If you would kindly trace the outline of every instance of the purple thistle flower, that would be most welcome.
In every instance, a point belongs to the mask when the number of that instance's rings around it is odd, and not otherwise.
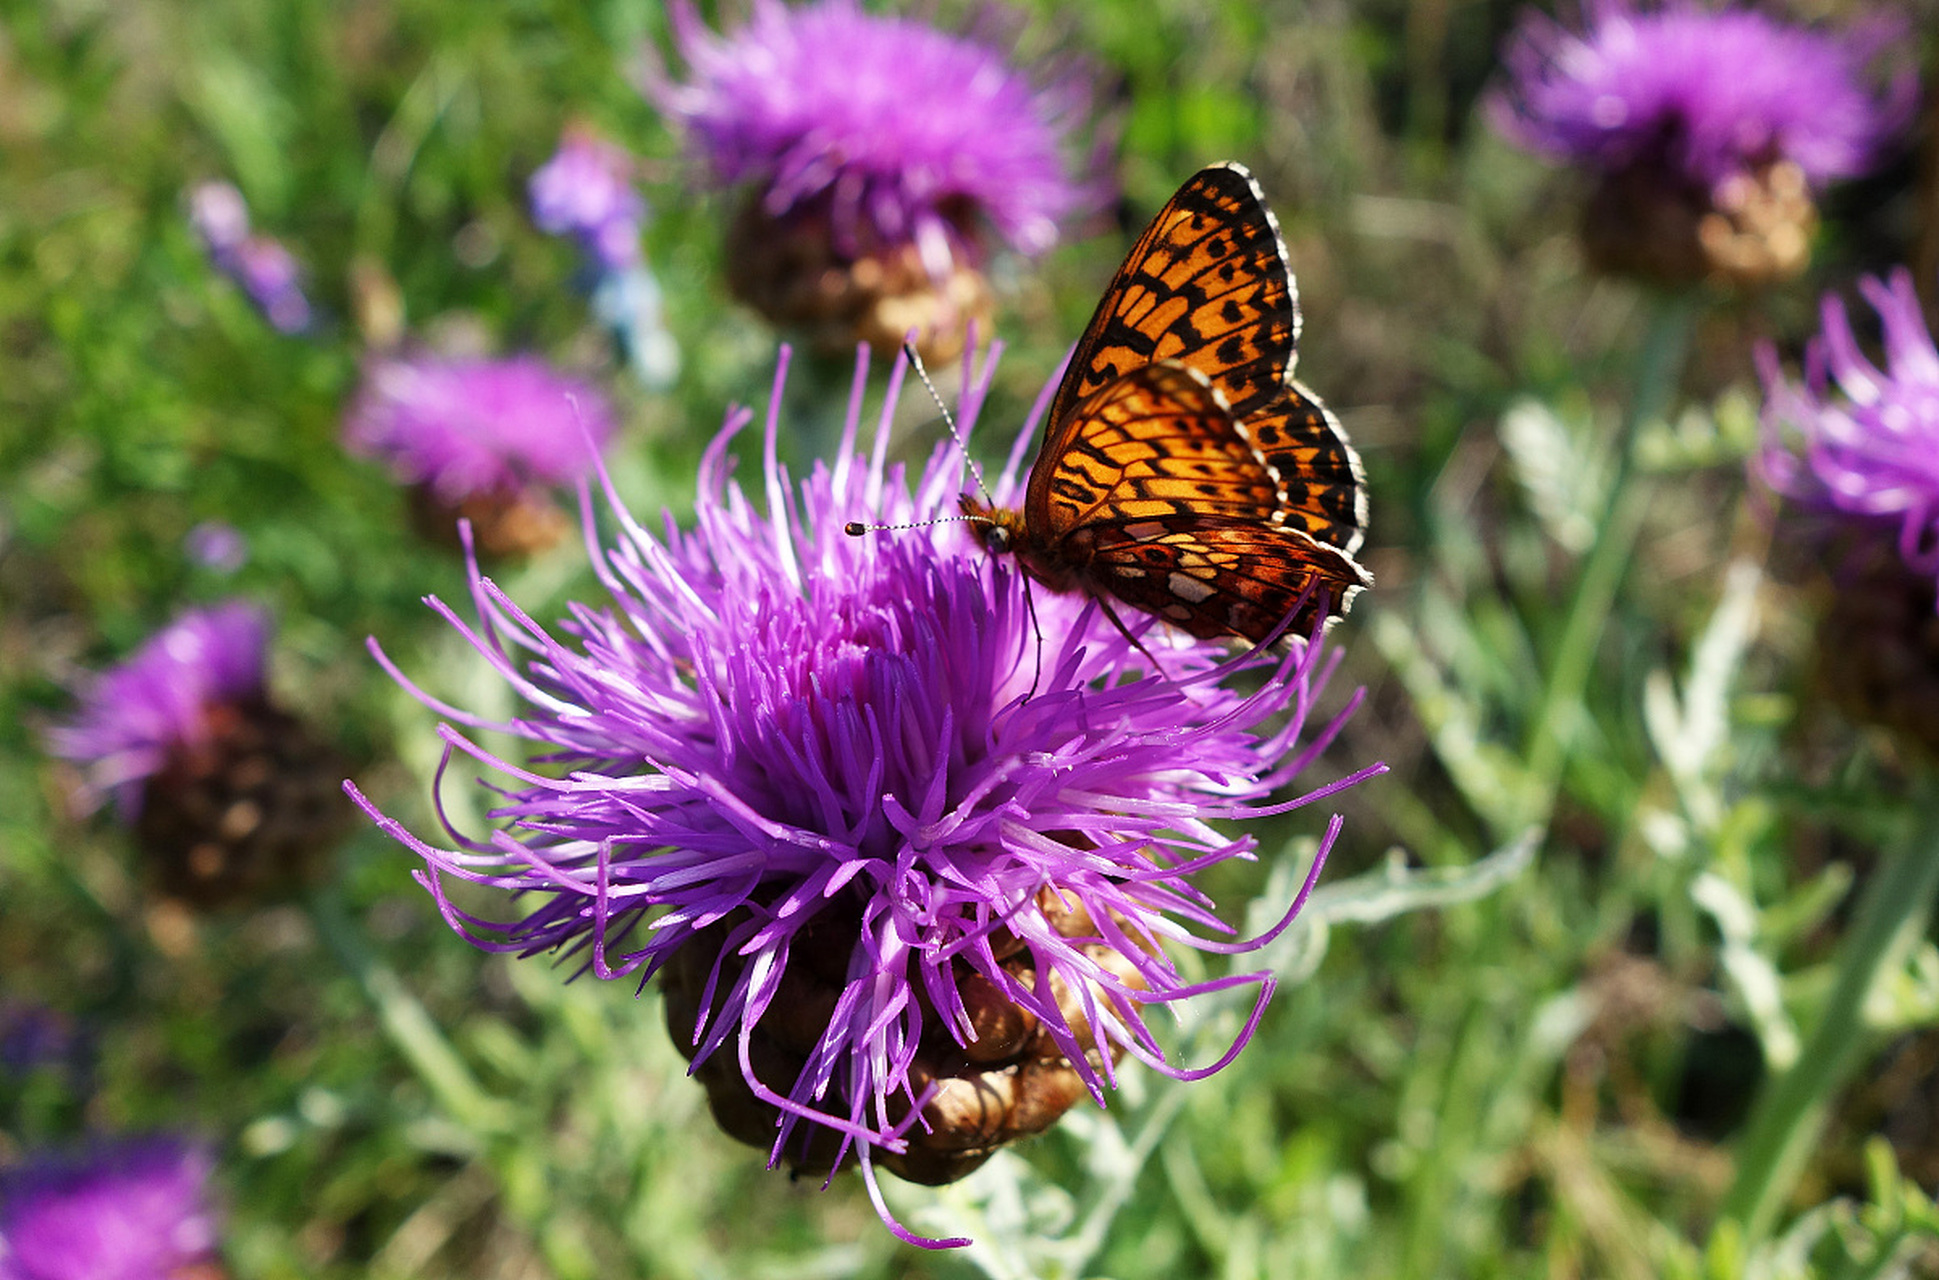
[[[139,815],[144,781],[161,769],[175,748],[202,745],[211,731],[210,712],[218,706],[249,702],[262,698],[269,623],[261,611],[246,602],[234,601],[212,608],[190,610],[148,641],[128,660],[95,678],[73,720],[49,733],[53,753],[83,766],[85,779],[81,800],[90,809],[112,792],[122,819],[131,822]]]
[[[1377,765],[1288,801],[1269,798],[1314,764],[1347,713],[1302,743],[1306,716],[1332,664],[1316,642],[1238,656],[1137,618],[1162,675],[1086,600],[1027,593],[1013,566],[985,556],[957,522],[850,538],[847,521],[901,524],[949,517],[960,486],[960,455],[939,448],[912,487],[884,459],[904,366],[896,363],[870,453],[857,452],[868,360],[859,360],[839,452],[797,487],[776,457],[786,349],[768,406],[759,483],[765,514],[730,476],[730,441],[754,416],[737,409],[705,455],[692,530],[648,531],[606,490],[621,529],[612,546],[599,545],[587,515],[588,550],[611,600],[544,629],[472,567],[474,625],[432,600],[525,701],[524,713],[496,723],[423,694],[371,643],[379,663],[443,717],[446,747],[500,775],[499,831],[443,849],[416,837],[346,784],[372,820],[426,861],[418,876],[455,930],[485,950],[573,956],[579,972],[642,981],[700,961],[686,1035],[699,1076],[726,1074],[770,1110],[771,1161],[801,1160],[818,1137],[830,1171],[854,1156],[883,1218],[900,1238],[924,1245],[887,1214],[873,1172],[921,1140],[929,1093],[917,1063],[925,1043],[982,1048],[963,983],[994,991],[1044,1030],[1101,1106],[1121,1051],[1173,1077],[1198,1078],[1227,1064],[1249,1038],[1275,982],[1266,971],[1195,981],[1179,972],[1164,947],[1243,953],[1268,939],[1234,940],[1192,878],[1206,866],[1252,855],[1253,838],[1222,833],[1211,821],[1286,813],[1382,770]],[[1258,1002],[1230,1051],[1207,1067],[1171,1063],[1142,1011],[1251,983]],[[760,1052],[772,1026],[803,1019],[795,992],[825,980],[804,1057],[781,1073]],[[446,876],[526,895],[523,918],[497,923],[463,911],[446,895]],[[502,731],[534,743],[542,769],[492,754],[469,734]],[[979,374],[966,364],[959,422],[969,432],[994,374],[995,349]],[[1041,906],[1048,894],[1083,925],[1058,929]],[[1032,982],[1004,962],[1022,949],[1033,959]],[[1253,672],[1249,694],[1222,681]],[[997,497],[1014,491],[1015,456]]]
[[[569,482],[587,474],[614,427],[606,399],[592,384],[557,373],[535,356],[492,359],[421,357],[379,360],[369,370],[345,424],[345,441],[352,450],[384,459],[401,482],[428,486],[442,499],[454,503],[472,495]]]
[[[1909,67],[1881,86],[1870,65],[1903,31],[1883,22],[1844,35],[1788,25],[1754,9],[1706,8],[1680,0],[1649,10],[1622,0],[1589,0],[1587,31],[1573,33],[1541,13],[1529,11],[1503,53],[1509,77],[1488,102],[1490,117],[1502,134],[1529,150],[1612,173],[1640,163],[1658,164],[1706,190],[1772,162],[1791,161],[1812,187],[1862,174],[1875,164],[1889,138],[1907,122],[1917,97],[1916,75]]]
[[[194,188],[189,197],[191,222],[216,267],[240,286],[275,329],[291,335],[309,327],[312,317],[311,306],[301,287],[301,269],[288,249],[270,236],[249,234],[249,212],[242,194],[230,183],[209,181]]]
[[[637,265],[641,257],[639,239],[647,213],[646,203],[633,186],[633,159],[625,150],[578,126],[566,130],[557,153],[531,176],[528,187],[534,222],[549,234],[574,236],[605,272],[618,272]]]
[[[689,147],[721,185],[754,184],[771,218],[809,207],[825,210],[838,248],[851,257],[881,245],[915,244],[932,275],[942,279],[965,254],[972,265],[981,258],[974,239],[980,221],[1026,255],[1041,252],[1058,240],[1060,227],[1103,202],[1101,186],[1072,178],[1066,159],[1070,135],[1089,113],[1089,90],[1073,75],[1039,89],[990,45],[938,31],[913,19],[869,14],[853,0],[829,0],[793,8],[773,0],[757,0],[747,24],[732,36],[715,36],[684,3],[673,10],[677,45],[689,68],[686,83],[653,80],[648,92],[685,132]]]
[[[1764,419],[1768,438],[1756,461],[1771,488],[1817,512],[1889,535],[1909,569],[1939,581],[1939,353],[1922,315],[1910,272],[1900,267],[1886,282],[1867,277],[1858,287],[1880,318],[1886,367],[1882,370],[1861,352],[1843,302],[1831,294],[1822,301],[1823,333],[1807,347],[1805,382],[1793,385],[1782,374],[1775,349],[1767,344],[1757,353],[1767,395]],[[1801,438],[1797,446],[1780,434],[1787,425]]]
[[[0,1280],[167,1280],[216,1261],[217,1223],[206,1192],[213,1161],[205,1150],[169,1137],[148,1137],[97,1143],[88,1151],[66,1156],[42,1155],[0,1177]]]

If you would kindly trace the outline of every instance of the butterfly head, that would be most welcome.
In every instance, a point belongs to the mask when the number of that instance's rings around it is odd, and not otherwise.
[[[1005,555],[1015,552],[1023,540],[1024,520],[1021,512],[994,507],[973,495],[965,493],[959,499],[960,509],[974,536],[983,547],[993,555]]]

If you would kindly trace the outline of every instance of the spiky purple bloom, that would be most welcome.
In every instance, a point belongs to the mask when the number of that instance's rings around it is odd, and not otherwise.
[[[1099,1039],[1174,1077],[1209,1075],[1243,1047],[1275,983],[1266,971],[1195,981],[1181,974],[1159,944],[1236,954],[1267,939],[1233,940],[1193,876],[1254,847],[1212,821],[1286,813],[1381,770],[1378,765],[1288,801],[1269,798],[1312,766],[1347,714],[1305,740],[1305,718],[1332,664],[1316,642],[1238,656],[1134,617],[1162,675],[1088,602],[1036,591],[1033,605],[1012,565],[985,556],[957,522],[850,538],[842,527],[855,519],[895,524],[949,517],[962,482],[959,455],[939,448],[911,488],[901,467],[884,462],[904,365],[895,366],[870,453],[857,453],[868,360],[859,361],[842,440],[832,465],[817,464],[799,487],[776,460],[785,355],[769,401],[757,504],[731,476],[730,440],[754,415],[734,411],[703,460],[693,530],[648,531],[607,491],[621,530],[609,547],[587,526],[589,553],[610,598],[545,630],[473,567],[474,625],[432,600],[524,700],[523,713],[496,723],[421,693],[372,645],[387,670],[443,716],[447,755],[470,756],[499,777],[498,831],[442,849],[421,840],[347,787],[376,823],[426,861],[418,875],[454,929],[485,950],[573,956],[580,972],[643,982],[716,921],[732,922],[723,951],[745,958],[736,973],[717,962],[693,1035],[697,1059],[733,1054],[752,1093],[781,1113],[771,1158],[781,1160],[820,1125],[851,1143],[886,1222],[870,1159],[876,1149],[899,1150],[919,1105],[907,1078],[927,1020],[940,1019],[957,1045],[973,1039],[954,966],[965,965],[1043,1021],[1100,1105],[1115,1075],[1110,1055],[1091,1054],[1042,981],[1020,984],[994,953],[1015,930],[1034,955],[1035,970],[1078,992]],[[749,1048],[805,935],[816,923],[859,931],[839,1001],[805,1068],[784,1094],[757,1079]],[[1214,1064],[1190,1068],[1170,1062],[1142,1011],[1241,984],[1257,984],[1257,1005],[1233,1047]],[[524,917],[497,923],[462,911],[446,893],[446,876],[525,894]],[[1103,937],[1063,937],[1032,906],[1045,889],[1088,911]],[[970,431],[994,373],[994,349],[979,375],[966,364],[959,420]],[[505,732],[534,744],[541,768],[495,755],[469,734]],[[1106,942],[1133,962],[1142,988],[1116,976],[1077,944]],[[1014,491],[1015,455],[996,496]],[[1223,683],[1252,672],[1251,693]]]
[[[648,206],[633,185],[633,158],[622,148],[578,126],[566,130],[557,153],[531,176],[528,187],[534,222],[549,234],[574,236],[605,272],[623,271],[641,261],[639,241]]]
[[[263,695],[269,629],[267,617],[255,606],[239,600],[211,608],[189,610],[143,645],[131,658],[95,678],[73,719],[49,732],[52,752],[84,767],[83,803],[91,809],[112,793],[122,819],[130,822],[139,814],[143,782],[162,768],[172,749],[202,744],[210,733],[209,711],[220,705],[255,701]]]
[[[0,1177],[0,1280],[167,1280],[216,1257],[217,1223],[206,1189],[213,1162],[206,1150],[171,1137],[151,1137],[102,1142],[79,1154],[39,1156]]]
[[[311,306],[302,288],[302,271],[288,248],[268,235],[251,235],[248,207],[242,195],[231,183],[207,181],[190,192],[190,220],[216,267],[238,284],[274,327],[284,333],[299,333],[308,327],[312,318]]]
[[[914,19],[866,13],[855,0],[826,0],[802,6],[755,0],[749,21],[731,36],[717,36],[703,27],[687,3],[672,9],[677,46],[688,67],[685,83],[654,79],[648,92],[685,133],[688,147],[721,186],[751,184],[770,217],[824,205],[839,249],[850,255],[882,245],[916,244],[931,274],[946,277],[952,261],[978,261],[971,224],[986,224],[1021,253],[1039,253],[1058,240],[1060,225],[1102,203],[1103,188],[1072,174],[1071,135],[1091,111],[1088,88],[1073,74],[1037,87],[992,45],[938,31]]]
[[[1900,267],[1884,282],[1868,277],[1858,286],[1880,319],[1886,368],[1878,368],[1859,348],[1843,301],[1830,294],[1822,302],[1823,333],[1808,345],[1804,383],[1792,384],[1782,373],[1775,350],[1767,344],[1758,353],[1766,391],[1766,443],[1757,460],[1771,488],[1812,510],[1888,534],[1911,570],[1939,578],[1939,353],[1921,312],[1910,272]]]
[[[1622,0],[1586,0],[1587,29],[1577,34],[1532,9],[1509,40],[1503,56],[1508,75],[1487,104],[1491,118],[1503,134],[1528,150],[1611,173],[1642,162],[1660,164],[1706,190],[1772,161],[1794,162],[1812,186],[1864,173],[1913,110],[1918,85],[1910,67],[1882,84],[1874,61],[1903,30],[1881,22],[1843,34],[1786,24],[1756,9],[1702,6],[1690,0],[1672,0],[1652,9]]]
[[[594,455],[587,441],[602,448],[613,431],[613,418],[605,396],[592,384],[559,374],[536,356],[497,359],[422,356],[377,361],[368,371],[345,425],[345,442],[353,450],[385,460],[401,482],[426,485],[451,503],[475,494],[570,482],[590,472]]]

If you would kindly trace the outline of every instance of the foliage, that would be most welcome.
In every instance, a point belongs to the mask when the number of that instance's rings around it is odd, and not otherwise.
[[[366,657],[366,635],[449,699],[478,709],[503,692],[419,598],[463,595],[461,562],[411,534],[402,492],[338,441],[374,316],[394,298],[419,339],[538,353],[604,382],[622,418],[612,480],[634,510],[684,512],[699,452],[729,406],[765,396],[777,340],[725,293],[720,248],[728,204],[689,195],[672,136],[628,81],[642,49],[669,50],[665,13],[653,0],[252,4],[0,0],[0,800],[0,1010],[48,1008],[81,1047],[0,1076],[0,1162],[88,1130],[184,1129],[214,1142],[237,1277],[1174,1276],[1894,1275],[1934,1259],[1933,1207],[1872,1135],[1893,1102],[1876,1088],[1834,1092],[1806,1172],[1774,1223],[1720,1221],[1761,1081],[1799,1060],[1858,935],[1855,888],[1910,848],[1918,759],[1827,707],[1812,681],[1814,596],[1744,472],[1755,443],[1753,339],[1794,353],[1852,267],[1912,258],[1905,169],[1877,180],[1872,203],[1903,215],[1827,221],[1813,274],[1749,303],[1718,294],[1672,302],[1586,273],[1572,241],[1577,186],[1489,133],[1475,106],[1514,6],[1036,3],[1020,51],[1084,47],[1117,107],[1122,213],[998,280],[1005,355],[986,423],[1015,422],[1076,335],[1133,230],[1191,169],[1227,157],[1250,164],[1279,212],[1302,288],[1301,376],[1338,409],[1370,469],[1374,589],[1334,633],[1348,656],[1334,698],[1364,684],[1369,697],[1333,754],[1336,775],[1381,758],[1393,773],[1342,797],[1347,826],[1314,906],[1273,959],[1288,982],[1235,1067],[1189,1087],[1129,1072],[1122,1109],[1087,1111],[952,1190],[893,1192],[909,1222],[988,1236],[967,1255],[916,1255],[884,1234],[858,1184],[793,1184],[718,1132],[663,1027],[659,996],[477,953],[450,935],[398,846],[360,826],[310,899],[202,917],[147,896],[125,831],[73,815],[42,737],[87,672],[130,652],[183,605],[245,594],[278,617],[271,687],[350,756],[363,789],[427,830],[437,747],[427,714]],[[633,382],[591,314],[572,246],[530,225],[524,184],[577,119],[646,157],[647,243],[684,365],[664,392]],[[206,260],[187,224],[183,192],[227,177],[304,266],[320,326],[283,336]],[[1915,927],[1890,948],[1852,1034],[1861,1062],[1914,1057],[1939,1023],[1939,958]],[[1223,909],[1279,911],[1303,867],[1293,823],[1261,828],[1270,857],[1211,877]],[[799,361],[789,389],[797,462],[827,446],[846,402],[846,366]],[[496,575],[522,604],[586,597],[585,551],[574,543]],[[208,519],[238,527],[250,554],[232,576],[184,554],[188,531]],[[940,426],[908,395],[901,447],[921,457]],[[1176,1028],[1186,1059],[1219,1028]]]

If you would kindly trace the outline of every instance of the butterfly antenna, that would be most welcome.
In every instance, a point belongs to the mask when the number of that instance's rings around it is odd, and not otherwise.
[[[860,537],[873,532],[900,531],[927,528],[946,523],[975,523],[990,524],[995,523],[987,516],[965,514],[901,523],[869,523],[857,521],[846,522],[843,527],[844,534],[853,537]]]
[[[912,344],[905,340],[902,350],[910,365],[940,411],[949,434],[963,456],[977,487],[986,500],[993,501],[980,469],[969,453],[965,442],[946,403],[935,387],[922,360]],[[990,524],[995,523],[987,515],[966,514],[905,523],[883,524],[848,521],[843,527],[846,535],[858,537],[873,532],[897,531],[931,527],[939,524],[960,522]]]
[[[904,356],[940,411],[947,429],[962,454],[977,488],[986,501],[994,501],[978,465],[971,455],[950,410],[934,385],[919,354],[912,343],[905,340],[902,346]]]

